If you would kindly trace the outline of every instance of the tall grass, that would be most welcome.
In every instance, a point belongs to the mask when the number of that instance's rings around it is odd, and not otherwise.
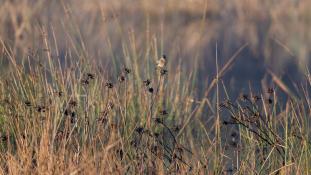
[[[199,76],[199,69],[202,69],[201,49],[204,45],[204,38],[193,41],[197,47],[189,53],[190,59],[181,59],[185,56],[177,56],[185,50],[176,42],[169,44],[164,22],[154,28],[154,24],[150,24],[153,19],[151,13],[161,13],[148,4],[141,4],[146,13],[146,27],[143,32],[131,26],[123,19],[118,19],[118,14],[111,7],[112,16],[102,16],[98,19],[109,21],[112,27],[99,34],[101,27],[94,25],[90,25],[96,32],[86,32],[79,18],[74,18],[75,4],[29,1],[23,1],[20,5],[23,21],[11,25],[16,27],[14,39],[7,38],[8,34],[0,34],[0,73],[0,174],[307,174],[311,171],[310,162],[309,118],[311,114],[310,93],[310,73],[306,70],[306,75],[296,86],[298,94],[292,93],[283,81],[271,69],[267,73],[274,83],[264,83],[261,92],[254,92],[251,87],[237,99],[231,98],[235,94],[230,94],[224,80],[238,57],[245,49],[254,47],[252,40],[242,44],[228,60],[222,61],[217,44],[214,60],[216,69],[213,75],[204,75],[212,79],[205,84]],[[60,26],[41,24],[41,15],[36,22],[23,19],[35,15],[36,10],[46,8],[45,5],[61,7],[64,13],[63,21],[58,21],[64,30],[60,31]],[[200,22],[199,35],[204,35],[206,20],[211,14],[220,13],[217,3],[210,7],[207,1],[195,7],[176,6],[184,11],[198,13],[195,9],[204,7],[198,16]],[[163,53],[168,57],[168,64],[163,68],[156,67],[156,61]],[[19,30],[27,33],[28,29],[34,29],[34,35],[28,33],[25,37],[34,36],[25,43],[21,41]],[[100,3],[98,8],[81,5],[87,11],[97,9],[103,15],[104,5]],[[242,3],[228,3],[239,9],[246,9]],[[18,12],[9,1],[1,2]],[[88,22],[92,24],[101,23],[94,18]],[[92,44],[97,38],[103,45]],[[115,2],[114,6],[122,9],[125,7]],[[29,4],[34,5],[34,11],[28,10]],[[169,3],[168,9],[173,10],[175,6]],[[288,96],[286,100],[282,99],[282,95]],[[103,40],[98,35],[104,36]]]
[[[304,174],[309,172],[310,143],[309,136],[310,98],[308,92],[309,84],[303,86],[300,98],[289,98],[287,102],[278,99],[278,92],[284,87],[276,82],[275,86],[261,92],[262,94],[244,94],[239,101],[230,100],[230,95],[226,93],[226,87],[221,85],[222,74],[230,62],[219,68],[215,82],[206,87],[206,97],[197,97],[193,83],[194,78],[191,72],[184,71],[182,64],[177,65],[170,62],[167,67],[160,69],[156,67],[155,61],[160,54],[155,43],[150,43],[150,58],[145,60],[135,54],[127,55],[110,69],[104,69],[91,59],[83,51],[66,55],[62,63],[60,58],[51,58],[54,51],[50,46],[53,41],[49,41],[44,35],[45,50],[33,54],[25,55],[25,59],[18,60],[3,42],[4,53],[2,57],[8,60],[10,65],[5,74],[1,75],[1,112],[1,174],[58,174],[63,173],[96,174],[153,173],[160,174],[175,173],[182,174],[189,173],[200,174],[217,173],[266,174],[271,173],[294,174]],[[219,102],[207,98],[207,94],[215,92]],[[222,102],[218,93],[226,94],[228,98]],[[177,72],[172,70],[171,66],[178,66]]]

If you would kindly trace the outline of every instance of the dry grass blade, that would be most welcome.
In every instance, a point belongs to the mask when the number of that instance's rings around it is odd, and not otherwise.
[[[249,44],[247,43],[245,44],[238,49],[234,54],[227,62],[222,68],[219,72],[218,75],[219,79],[220,78],[225,75],[226,71],[228,71],[233,64],[235,60],[238,56]],[[208,88],[205,92],[205,95],[203,96],[207,97],[208,96],[210,92],[214,87],[217,83],[217,79],[215,77],[210,84]]]
[[[267,69],[268,72],[271,76],[273,80],[280,89],[284,92],[290,97],[294,100],[297,100],[298,99],[285,84],[279,77],[278,79],[278,76],[274,74],[271,70]]]

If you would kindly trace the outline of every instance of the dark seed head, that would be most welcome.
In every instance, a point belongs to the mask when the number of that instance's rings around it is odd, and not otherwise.
[[[31,102],[29,101],[25,101],[24,104],[28,107],[32,106],[31,105]]]
[[[274,103],[273,102],[273,101],[270,97],[268,100],[269,105],[270,104]]]
[[[144,128],[143,127],[139,127],[135,129],[136,132],[140,134],[142,134],[144,132]]]
[[[146,87],[148,87],[150,85],[151,81],[148,79],[144,81],[143,82]]]
[[[127,69],[125,66],[123,70],[125,74],[127,74],[131,73],[131,71],[128,67]]]
[[[8,137],[5,135],[4,134],[1,138],[2,141],[4,142],[8,140]]]
[[[105,86],[109,89],[113,88],[113,84],[111,82],[107,82]]]
[[[258,102],[261,98],[260,97],[256,95],[256,96],[253,97],[253,101],[256,102]]]
[[[119,82],[121,82],[125,81],[125,76],[124,75],[120,75],[118,78]]]
[[[273,88],[268,88],[268,92],[269,94],[273,94],[274,92]]]
[[[63,92],[62,91],[58,91],[57,93],[56,91],[56,95],[59,97],[63,96]]]
[[[73,125],[74,122],[75,124],[77,120],[76,116],[76,113],[74,112],[72,112],[70,116],[71,116],[70,120]]]
[[[158,138],[160,134],[156,132],[153,134],[156,138]]]
[[[95,79],[95,74],[89,73],[87,73],[87,77],[90,79]]]
[[[248,95],[246,94],[242,94],[241,96],[241,100],[244,101],[248,100]]]
[[[69,104],[71,107],[76,107],[77,106],[77,102],[75,101],[70,101]]]
[[[37,106],[37,112],[45,112],[46,111],[46,107],[44,106]]]
[[[75,112],[71,112],[71,117],[74,118],[76,117],[76,113]]]
[[[160,72],[161,76],[163,76],[167,74],[168,70],[165,69],[161,69]]]
[[[64,112],[64,115],[67,116],[68,116],[70,112],[69,111],[67,108]]]
[[[167,115],[169,113],[165,110],[162,110],[158,113],[161,115]]]
[[[162,123],[162,119],[160,118],[155,118],[155,122],[160,123]]]
[[[89,85],[89,83],[90,83],[88,79],[84,79],[82,80],[81,81],[82,85]]]
[[[155,92],[154,91],[154,90],[151,86],[149,89],[148,87],[148,92],[151,93]]]

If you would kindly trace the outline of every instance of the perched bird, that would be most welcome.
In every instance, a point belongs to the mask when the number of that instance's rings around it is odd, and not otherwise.
[[[166,55],[162,55],[162,57],[158,60],[157,60],[156,64],[157,62],[157,67],[160,68],[164,68],[166,66],[167,58],[166,60]]]

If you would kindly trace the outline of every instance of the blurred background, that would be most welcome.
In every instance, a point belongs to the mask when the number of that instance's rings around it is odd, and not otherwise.
[[[64,59],[66,55],[77,56],[83,56],[97,63],[105,69],[116,63],[128,62],[130,57],[135,59],[139,65],[145,66],[148,60],[152,62],[156,60],[156,55],[166,54],[169,60],[169,70],[190,73],[197,78],[197,95],[202,95],[205,91],[204,87],[215,77],[216,71],[215,65],[216,49],[220,68],[224,66],[231,57],[235,55],[235,60],[226,70],[223,80],[230,94],[236,94],[251,87],[255,90],[259,90],[264,84],[271,85],[272,81],[268,71],[269,69],[295,91],[295,83],[305,80],[305,76],[310,67],[311,43],[311,0],[232,0],[228,1],[220,0],[158,0],[154,1],[142,0],[58,0],[54,1],[44,0],[0,0],[0,52],[5,53],[3,45],[4,43],[18,59],[22,60],[26,58],[27,54],[44,50],[42,35],[46,35],[51,46],[52,58]],[[0,60],[2,65],[9,64],[4,55]]]

